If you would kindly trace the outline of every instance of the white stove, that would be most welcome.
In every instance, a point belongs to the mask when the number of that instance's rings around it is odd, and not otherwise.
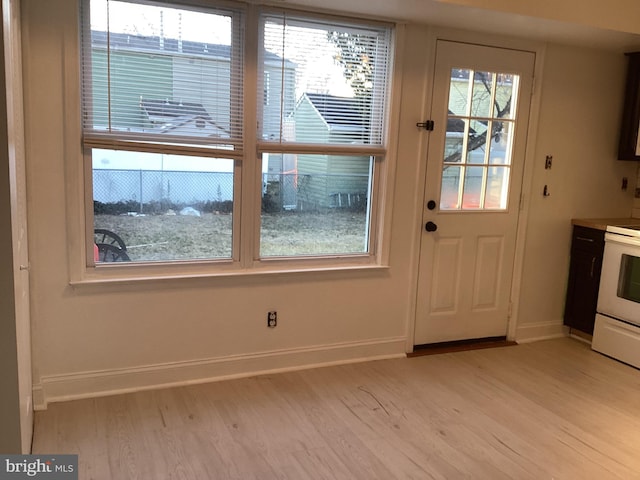
[[[640,238],[640,225],[628,225],[616,226],[608,225],[605,232],[621,235],[638,238]]]
[[[640,369],[640,226],[608,226],[605,235],[605,245],[595,325],[592,343],[592,349]]]

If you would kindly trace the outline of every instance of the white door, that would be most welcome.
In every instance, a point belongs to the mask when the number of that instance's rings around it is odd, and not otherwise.
[[[508,324],[517,227],[535,57],[535,53],[445,41],[438,41],[437,45],[431,117],[434,127],[429,141],[424,211],[418,286],[417,314],[414,341],[415,345],[467,339],[506,336]]]

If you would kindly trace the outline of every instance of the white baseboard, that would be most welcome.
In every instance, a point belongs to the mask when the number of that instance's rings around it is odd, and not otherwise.
[[[526,343],[555,338],[564,337],[568,335],[567,328],[560,322],[540,322],[518,326],[516,332],[516,341],[519,343]]]
[[[174,362],[131,368],[82,372],[69,374],[42,376],[39,384],[34,385],[34,409],[43,410],[47,408],[48,403],[134,392],[153,389],[188,385],[272,373],[390,358],[405,357],[406,337],[395,337],[362,342],[345,343],[290,349],[179,362]]]

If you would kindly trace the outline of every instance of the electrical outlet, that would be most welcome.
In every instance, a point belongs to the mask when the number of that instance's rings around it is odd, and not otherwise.
[[[277,311],[269,311],[267,317],[267,326],[271,328],[273,328],[277,326]]]

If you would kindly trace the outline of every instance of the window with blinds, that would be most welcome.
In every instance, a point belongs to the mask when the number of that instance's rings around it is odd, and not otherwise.
[[[184,6],[171,6],[164,2],[138,2],[111,0],[90,0],[85,3],[85,22],[90,23],[83,31],[83,130],[85,146],[117,146],[131,148],[131,143],[153,150],[172,150],[175,145],[237,150],[242,147],[243,116],[242,107],[243,51],[240,13],[235,12],[197,9]]]
[[[380,166],[386,157],[385,132],[393,30],[386,24],[347,21],[337,18],[282,12],[261,15],[260,74],[279,90],[270,92],[270,101],[257,103],[263,107],[259,113],[258,150],[262,155],[264,178],[263,208],[261,219],[260,257],[369,255],[375,251],[376,187],[378,183]],[[281,211],[289,212],[289,223],[293,228],[278,227],[277,216]]]
[[[86,160],[91,163],[91,188],[93,204],[93,258],[88,258],[89,265],[117,262],[155,262],[233,259],[236,227],[233,218],[237,184],[234,161],[243,157],[243,47],[242,16],[239,11],[210,8],[206,9],[160,1],[83,0],[82,56],[83,142]]]
[[[261,55],[261,70],[264,77],[281,85],[278,99],[263,108],[260,137],[263,141],[280,143],[382,145],[384,141],[385,107],[387,96],[391,29],[387,26],[366,26],[332,20],[316,19],[282,13],[264,15],[262,19],[263,33]]]
[[[84,155],[90,177],[86,179],[87,202],[94,202],[86,223],[93,223],[94,235],[87,243],[87,266],[119,262],[135,263],[215,260],[232,268],[245,268],[270,257],[328,257],[328,261],[359,256],[358,262],[374,261],[380,164],[386,159],[386,124],[393,31],[390,25],[298,12],[292,13],[249,4],[194,0],[82,0],[82,124]],[[256,31],[244,32],[247,25],[257,26]],[[260,223],[260,229],[240,229]],[[240,205],[248,197],[257,201]]]

